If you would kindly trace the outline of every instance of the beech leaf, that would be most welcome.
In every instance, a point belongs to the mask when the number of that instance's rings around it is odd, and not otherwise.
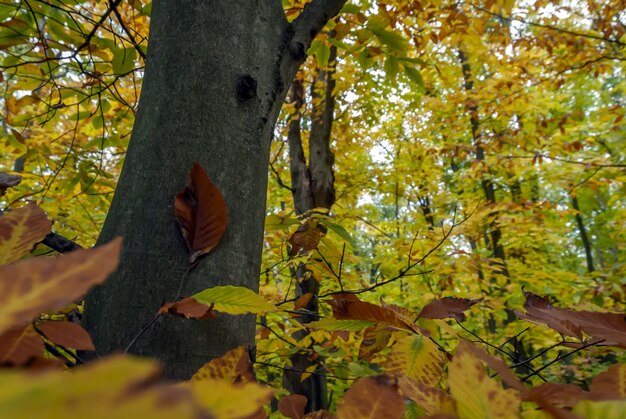
[[[284,415],[292,419],[300,419],[304,418],[304,414],[307,401],[307,397],[299,394],[292,394],[282,398],[278,404],[278,410]]]
[[[296,231],[291,235],[288,241],[291,246],[289,256],[294,257],[301,253],[305,255],[309,251],[317,248],[322,237],[326,232],[326,228],[320,224],[317,220],[307,220],[304,224],[300,225]]]
[[[234,383],[245,382],[255,382],[256,379],[252,363],[250,359],[247,345],[243,345],[227,352],[222,356],[211,360],[202,366],[192,377],[192,381],[205,380],[226,380]]]
[[[82,249],[52,258],[38,257],[25,260],[8,265],[0,266],[0,334],[12,327],[28,323],[36,316],[45,311],[53,311],[61,309],[71,302],[83,296],[91,286],[101,283],[117,268],[122,239],[118,238],[107,244],[94,249]]]
[[[78,324],[66,321],[43,321],[38,326],[41,331],[49,340],[58,345],[68,348],[79,350],[87,350],[91,351],[95,350],[92,340],[87,331]]]
[[[23,207],[15,209],[0,216],[0,264],[7,264],[18,260],[31,250],[35,244],[43,240],[47,234],[51,232],[51,223],[46,216],[45,212],[33,203]]]
[[[555,307],[545,298],[529,292],[524,292],[526,299],[524,306],[526,313],[515,311],[516,315],[520,318],[545,324],[556,331],[568,336],[572,336],[582,339],[582,331],[596,340],[603,340],[602,344],[626,348],[626,316],[622,313],[609,313],[571,310]]]
[[[160,314],[164,314],[168,313],[173,315],[190,319],[202,320],[207,319],[213,319],[217,317],[213,311],[215,304],[207,305],[189,297],[174,303],[167,303],[162,306],[159,311]]]
[[[194,163],[188,175],[188,182],[184,189],[175,197],[175,216],[187,245],[190,255],[190,263],[194,263],[199,257],[212,251],[219,243],[227,227],[227,207],[221,192],[209,179],[203,168],[199,164]]]
[[[383,307],[370,303],[360,301],[354,294],[342,293],[332,295],[332,300],[326,300],[332,307],[335,318],[341,320],[366,320],[389,325],[401,329],[415,330],[415,326],[412,320],[400,313],[389,308]]]
[[[35,359],[43,359],[44,353],[44,344],[42,339],[36,332],[31,324],[25,326],[15,327],[10,329],[0,336],[0,366],[23,366]]]
[[[420,335],[410,335],[395,343],[392,347],[391,352],[388,356],[386,361],[383,365],[387,373],[399,376],[403,375],[416,380],[429,387],[435,387],[439,382],[443,374],[443,369],[445,360],[443,354],[435,344],[429,339]]]
[[[337,409],[337,419],[351,419],[355,418],[364,419],[368,418],[375,419],[383,418],[392,419],[402,417],[404,410],[404,402],[402,396],[399,394],[398,387],[394,379],[385,375],[381,376],[362,378],[356,381],[352,386],[345,394]]]
[[[442,319],[453,318],[461,322],[466,319],[464,312],[474,305],[483,300],[481,299],[477,299],[475,300],[463,298],[449,297],[443,297],[443,298],[432,301],[422,308],[422,309],[418,315],[419,318],[438,319]]]
[[[193,299],[208,306],[214,305],[215,310],[230,314],[263,313],[276,310],[276,307],[257,293],[245,287],[229,286],[219,286],[204,290],[192,296]]]

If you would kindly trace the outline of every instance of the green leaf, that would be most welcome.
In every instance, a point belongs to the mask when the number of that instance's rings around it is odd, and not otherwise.
[[[421,75],[420,71],[412,67],[405,66],[405,72],[410,81],[412,81],[419,89],[422,93],[425,89],[425,87],[423,79]]]
[[[399,51],[405,51],[407,42],[406,39],[397,33],[375,27],[370,28],[379,39],[382,44],[389,46],[392,50]]]
[[[212,288],[206,289],[192,296],[192,298],[207,305],[214,304],[215,310],[230,314],[263,313],[276,310],[276,307],[258,294],[247,288],[234,286],[220,286]]]
[[[323,221],[322,224],[330,229],[338,235],[347,242],[352,248],[356,248],[356,242],[347,231],[344,227],[339,224],[333,223],[327,221]]]
[[[135,68],[136,50],[132,47],[120,49],[116,47],[113,51],[114,55],[112,63],[114,74],[123,74],[127,73],[131,71]]]
[[[391,55],[388,55],[386,60],[384,64],[384,69],[386,73],[388,78],[391,80],[395,80],[399,70],[399,64],[395,57]]]
[[[374,325],[375,323],[371,321],[363,320],[340,320],[333,318],[328,317],[318,321],[312,322],[306,325],[315,329],[319,329],[327,331],[354,331],[352,332],[360,331]]]
[[[356,14],[360,12],[361,11],[360,6],[353,4],[347,4],[342,8],[341,13]]]

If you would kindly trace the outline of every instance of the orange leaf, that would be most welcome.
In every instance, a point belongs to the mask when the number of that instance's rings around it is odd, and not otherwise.
[[[282,398],[278,404],[278,408],[281,413],[291,419],[302,419],[304,416],[305,409],[307,401],[307,397],[299,394],[292,394]]]
[[[579,402],[579,401],[589,399],[590,393],[577,386],[570,384],[544,383],[539,386],[532,388],[522,393],[524,400],[536,402],[541,405],[549,400],[549,403],[571,408]],[[539,403],[539,401],[543,401],[544,403]]]
[[[247,345],[242,345],[228,352],[221,357],[213,359],[202,366],[192,377],[192,381],[220,380],[225,379],[234,383],[242,383],[255,382],[256,378],[249,355]]]
[[[209,319],[213,319],[217,317],[213,311],[214,303],[209,306],[189,297],[174,303],[165,303],[159,310],[159,314],[165,314],[167,313],[181,317],[200,320]]]
[[[391,337],[391,332],[390,327],[384,324],[380,325],[371,326],[364,330],[363,334],[363,338],[359,348],[359,359],[368,359],[385,348]]]
[[[415,326],[412,321],[396,311],[373,304],[361,301],[353,294],[342,293],[331,296],[334,299],[326,301],[331,305],[335,318],[341,320],[367,320],[385,324],[402,329],[415,330]]]
[[[288,241],[290,243],[291,247],[289,254],[292,257],[297,255],[302,252],[306,254],[309,251],[317,248],[322,236],[326,232],[324,227],[315,220],[310,220],[302,224],[298,228],[291,236]]]
[[[482,300],[482,299],[473,300],[464,298],[446,297],[440,299],[432,301],[425,306],[424,306],[418,315],[419,318],[438,319],[442,319],[453,318],[459,321],[465,321],[465,315],[463,312]]]
[[[518,317],[531,321],[543,323],[560,333],[582,339],[582,331],[595,339],[604,340],[603,344],[626,348],[626,323],[624,314],[569,310],[555,307],[546,299],[530,292],[524,292],[526,299],[524,306],[526,313],[515,312]]]
[[[87,350],[91,351],[95,350],[92,340],[87,331],[78,324],[66,321],[43,321],[38,326],[41,331],[49,340],[58,345],[68,348],[79,350]]]
[[[21,326],[10,329],[0,336],[0,365],[7,366],[23,366],[29,363],[33,360],[39,359],[43,359],[44,355],[44,344],[42,339],[36,332],[30,323],[26,326]]]
[[[595,400],[626,399],[626,364],[614,364],[606,371],[593,378],[590,388]]]
[[[294,309],[296,310],[304,308],[309,302],[312,298],[314,293],[308,292],[299,297],[294,303]]]
[[[374,419],[383,418],[391,419],[396,418],[401,418],[404,411],[404,402],[402,397],[398,391],[398,387],[395,381],[389,377],[382,375],[382,376],[362,378],[356,381],[346,393],[337,409],[337,419],[351,419],[356,418],[363,419],[370,418]]]
[[[46,235],[51,232],[51,223],[46,216],[45,212],[33,203],[24,207],[16,209],[4,214],[0,218],[0,264],[10,263],[19,260],[26,252],[30,251],[35,244],[43,240]]]
[[[212,251],[219,243],[227,227],[227,208],[223,196],[216,186],[211,182],[203,168],[199,164],[194,163],[188,175],[188,182],[183,191],[176,195],[175,202],[175,217],[180,226],[182,234],[185,239],[190,255],[190,263],[194,263],[199,257]]]
[[[27,323],[42,312],[62,309],[69,303],[84,295],[91,286],[101,283],[115,270],[118,264],[122,239],[118,238],[107,244],[93,249],[82,249],[52,258],[36,257],[0,267],[0,334],[12,327]]]

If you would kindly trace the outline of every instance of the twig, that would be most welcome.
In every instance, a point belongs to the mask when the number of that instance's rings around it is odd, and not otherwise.
[[[119,23],[122,28],[127,35],[131,43],[137,52],[143,60],[146,60],[146,56],[134,38],[132,34],[125,24],[121,15],[118,10],[116,2],[110,0],[109,3],[110,7],[113,11],[116,16]]]
[[[161,314],[159,313],[136,334],[133,338],[126,348],[125,347],[124,353],[128,353],[129,351],[136,342],[140,336],[144,333],[156,322],[159,317],[161,317]]]
[[[605,341],[605,339],[597,341],[582,345],[582,346],[573,350],[563,355],[559,355],[552,361],[543,366],[537,370],[528,375],[520,380],[523,382],[527,381],[530,378],[536,375],[540,376],[539,373],[543,370],[569,356],[576,353],[585,348],[597,345]]]

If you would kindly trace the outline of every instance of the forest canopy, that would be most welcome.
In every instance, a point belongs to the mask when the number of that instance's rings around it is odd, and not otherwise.
[[[0,10],[0,385],[10,391],[0,396],[0,410],[10,417],[131,416],[321,418],[442,417],[621,418],[626,408],[626,10],[618,0],[473,0],[349,0],[345,3],[329,0],[282,0],[285,28],[297,28],[320,8],[339,6],[314,38],[285,53],[304,61],[290,84],[275,88],[286,96],[271,132],[262,256],[252,288],[226,277],[197,292],[185,287],[196,268],[217,255],[238,219],[224,185],[234,183],[192,159],[182,162],[187,176],[163,206],[172,216],[168,223],[185,258],[184,267],[154,310],[122,352],[93,361],[94,342],[82,324],[84,295],[125,263],[123,237],[96,245],[117,187],[138,112],[143,81],[160,50],[150,48],[151,0],[2,0]],[[164,322],[211,322],[236,316],[256,324],[254,345],[246,341],[204,364],[189,380],[174,382],[160,376],[159,361],[131,356],[138,341],[149,339]],[[264,100],[262,78],[238,74],[231,105],[239,108]],[[126,195],[123,199],[137,209],[149,204]],[[206,102],[230,104],[228,98],[206,96]],[[149,304],[129,297],[119,304]],[[210,42],[227,43],[234,34]],[[232,155],[233,160],[263,157]],[[204,110],[190,107],[190,116]]]

